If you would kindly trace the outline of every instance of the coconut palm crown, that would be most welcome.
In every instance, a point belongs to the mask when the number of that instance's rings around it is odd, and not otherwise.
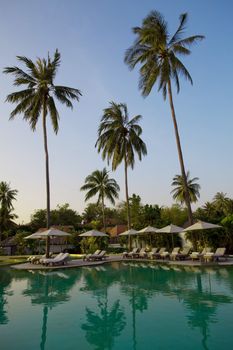
[[[176,187],[170,192],[173,194],[173,199],[174,199],[182,204],[185,203],[185,188],[183,178],[181,175],[176,175],[173,179],[172,186]],[[186,175],[188,187],[189,195],[191,203],[196,203],[200,197],[200,190],[201,186],[196,182],[200,179],[197,177],[191,179],[190,177],[190,173],[188,170]]]
[[[98,170],[96,170],[86,177],[85,182],[85,183],[81,188],[82,191],[87,191],[86,195],[85,196],[85,201],[86,201],[93,197],[97,195],[98,196],[97,203],[102,205],[102,209],[103,219],[104,230],[106,231],[105,212],[104,210],[105,208],[104,200],[106,199],[110,201],[113,206],[115,203],[115,199],[118,198],[118,193],[120,190],[120,188],[115,179],[111,178],[109,178],[109,172],[108,172],[105,167],[102,171]]]
[[[131,70],[140,64],[140,72],[139,87],[144,97],[149,95],[156,82],[158,83],[158,90],[162,92],[165,100],[168,93],[171,112],[175,133],[177,147],[182,176],[184,180],[185,192],[185,200],[188,211],[189,223],[193,224],[193,217],[191,208],[187,181],[181,145],[172,94],[172,87],[171,83],[173,80],[179,93],[180,85],[179,77],[182,76],[192,83],[193,83],[191,76],[187,69],[178,56],[186,56],[191,54],[190,46],[198,41],[202,40],[205,36],[201,35],[195,35],[183,38],[183,35],[187,21],[187,13],[180,14],[180,22],[174,35],[169,35],[167,23],[162,15],[157,11],[152,11],[143,21],[141,27],[134,27],[133,32],[136,36],[134,43],[126,52],[125,57],[125,62]]]

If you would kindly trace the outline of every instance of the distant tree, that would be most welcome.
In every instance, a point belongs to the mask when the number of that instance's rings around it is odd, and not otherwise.
[[[109,107],[105,109],[98,131],[98,138],[96,144],[98,152],[102,152],[102,158],[112,163],[112,170],[115,170],[122,162],[124,163],[125,177],[125,188],[126,194],[127,214],[128,228],[131,229],[131,223],[128,186],[128,167],[134,168],[135,160],[135,155],[136,153],[140,161],[147,153],[147,149],[145,144],[141,138],[142,130],[139,123],[142,117],[141,115],[137,115],[130,120],[128,112],[127,105],[122,103],[119,104],[111,102]]]
[[[69,108],[74,108],[71,101],[74,100],[79,101],[79,97],[81,96],[81,92],[77,89],[59,85],[55,85],[54,82],[61,59],[60,53],[56,49],[53,60],[48,54],[48,59],[40,59],[39,57],[35,63],[29,58],[22,56],[17,56],[18,60],[25,65],[27,70],[25,71],[18,67],[7,67],[4,69],[4,73],[14,75],[14,85],[19,86],[24,86],[23,90],[11,93],[7,96],[6,101],[17,104],[16,108],[11,113],[10,119],[14,119],[19,114],[23,114],[23,118],[28,122],[32,130],[35,131],[40,116],[42,115],[42,119],[45,155],[46,175],[46,190],[47,198],[46,225],[48,229],[50,226],[50,190],[49,167],[49,160],[47,136],[47,125],[46,127],[47,116],[50,115],[51,120],[54,132],[57,134],[59,126],[58,127],[59,115],[55,103],[55,98],[64,105]],[[46,256],[49,257],[49,238],[48,236],[46,247]]]
[[[97,204],[101,204],[102,210],[102,214],[104,230],[106,232],[105,209],[105,199],[109,200],[114,206],[115,202],[115,199],[118,198],[118,193],[120,189],[119,185],[117,183],[114,178],[109,178],[108,172],[105,167],[102,171],[96,170],[86,177],[85,183],[81,188],[82,191],[87,191],[85,198],[85,202],[86,201],[93,197],[98,195]]]
[[[231,202],[229,198],[228,198],[226,193],[221,192],[217,192],[215,196],[214,195],[213,203],[217,211],[218,211],[224,215],[227,215],[229,213],[229,209],[231,205]]]
[[[18,193],[18,190],[10,188],[10,184],[6,182],[2,181],[1,183],[0,181],[0,240],[1,242],[1,238],[2,232],[8,229],[14,225],[13,220],[17,218],[17,215],[13,213],[14,208],[13,205],[13,201],[15,201]]]
[[[160,207],[157,205],[151,205],[147,204],[143,206],[142,211],[142,215],[143,227],[150,226],[154,226],[156,227],[161,225],[161,207]]]
[[[81,221],[81,217],[75,210],[71,209],[68,203],[66,203],[62,205],[57,205],[57,209],[51,210],[50,215],[50,221],[51,225],[70,226],[74,226],[74,228],[76,228],[80,225]],[[36,231],[40,228],[45,228],[46,226],[46,209],[37,209],[31,216],[31,220],[30,224],[32,228]]]
[[[158,91],[162,90],[164,99],[166,99],[168,93],[169,100],[174,127],[177,146],[179,159],[185,190],[185,202],[187,206],[190,225],[193,221],[184,163],[180,139],[173,101],[172,88],[172,80],[174,80],[178,93],[180,89],[179,75],[183,76],[192,83],[192,79],[187,69],[181,61],[178,56],[186,56],[191,54],[190,46],[205,37],[201,35],[194,35],[183,39],[183,35],[187,21],[187,14],[180,14],[180,22],[175,34],[170,36],[168,32],[168,26],[163,16],[157,11],[152,11],[143,21],[142,26],[133,28],[133,32],[136,36],[136,39],[131,47],[126,51],[125,60],[126,64],[132,69],[141,64],[140,71],[140,75],[139,88],[142,92],[142,96],[148,96],[156,82],[158,82]]]
[[[101,221],[102,219],[102,210],[101,205],[100,205],[96,203],[88,203],[88,204],[85,208],[83,213],[82,214],[82,219],[84,224],[90,224],[92,220],[97,220]]]
[[[161,210],[161,227],[164,226],[171,224],[171,223],[176,225],[179,226],[183,226],[183,225],[187,220],[188,218],[187,209],[180,206],[181,205],[175,204],[170,207],[162,207]]]
[[[174,186],[174,188],[171,192],[173,195],[173,199],[174,199],[182,204],[185,203],[185,186],[183,177],[180,175],[176,175],[173,179],[172,186]],[[190,177],[190,173],[188,170],[186,175],[188,190],[190,201],[190,203],[196,203],[200,197],[200,185],[196,182],[200,179],[197,177],[191,179]]]

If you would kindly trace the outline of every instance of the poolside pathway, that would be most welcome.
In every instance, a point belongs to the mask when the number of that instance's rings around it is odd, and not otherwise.
[[[40,270],[63,269],[79,267],[92,266],[101,265],[105,263],[112,262],[123,261],[128,262],[126,261],[133,262],[149,262],[160,263],[168,265],[191,266],[233,266],[233,259],[229,258],[228,260],[219,262],[203,263],[199,261],[186,260],[182,261],[157,260],[139,259],[123,259],[122,256],[118,256],[114,255],[115,256],[109,256],[106,260],[98,261],[83,261],[82,259],[70,260],[67,265],[53,266],[46,266],[38,264],[38,265],[30,263],[26,263],[14,265],[10,267],[19,270]]]

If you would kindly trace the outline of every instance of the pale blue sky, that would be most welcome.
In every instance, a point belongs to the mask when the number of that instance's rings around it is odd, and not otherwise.
[[[168,105],[155,88],[148,98],[143,99],[138,90],[138,69],[131,73],[123,62],[124,52],[132,44],[133,36],[130,28],[141,24],[142,19],[153,9],[161,11],[169,23],[170,32],[177,28],[179,13],[189,12],[187,34],[204,34],[207,39],[193,48],[191,56],[184,60],[193,78],[194,87],[182,80],[180,95],[174,95],[174,99],[186,166],[190,171],[192,176],[199,176],[201,186],[201,197],[199,205],[212,198],[217,191],[227,192],[229,196],[233,196],[232,183],[233,170],[232,159],[233,140],[232,135],[233,126],[232,109],[233,48],[231,42],[233,31],[232,15],[233,7],[231,0],[198,0],[194,1],[170,0],[97,0],[48,0],[33,1],[25,0],[0,0],[1,7],[0,18],[0,41],[1,45],[0,70],[5,66],[17,64],[16,55],[24,55],[33,59],[37,56],[42,57],[58,48],[62,55],[62,62],[57,79],[57,83],[79,88],[83,92],[83,96],[72,112],[58,105],[61,117],[59,135],[54,135],[49,124],[49,139],[51,186],[51,207],[67,202],[81,213],[84,207],[84,193],[80,193],[79,189],[87,175],[95,169],[102,169],[104,164],[94,148],[97,133],[97,129],[103,108],[107,107],[109,101],[126,102],[131,115],[142,114],[143,137],[148,146],[148,156],[141,162],[137,162],[133,173],[129,173],[129,192],[139,194],[143,202],[169,206],[172,202],[170,185],[174,175],[180,172],[172,122]],[[41,125],[34,134],[20,117],[9,123],[8,118],[13,106],[4,102],[6,95],[13,90],[11,76],[1,75],[0,93],[1,115],[0,140],[1,148],[1,180],[10,182],[12,187],[19,190],[18,200],[15,206],[20,222],[29,220],[29,216],[35,209],[45,207],[45,179],[43,143]],[[112,175],[119,183],[121,187],[120,199],[124,200],[124,185],[123,168],[119,167]]]

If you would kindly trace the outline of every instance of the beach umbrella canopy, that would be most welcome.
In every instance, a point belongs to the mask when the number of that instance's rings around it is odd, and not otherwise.
[[[40,238],[47,237],[61,237],[72,236],[68,233],[54,228],[51,228],[45,231],[40,232],[36,232],[36,233]]]
[[[34,233],[28,236],[24,237],[24,239],[40,239],[44,238],[40,236],[38,232],[37,232],[35,233]]]
[[[156,233],[158,229],[154,227],[150,226],[148,226],[144,228],[139,231],[138,232],[142,234],[148,234],[146,233],[151,234]]]
[[[182,232],[183,230],[183,228],[175,225],[173,224],[171,224],[169,225],[157,230],[158,233],[168,233],[172,234],[172,245],[174,248],[174,239],[173,234]]]
[[[79,237],[110,237],[107,234],[96,230],[91,230],[89,231],[88,231],[79,235]]]
[[[187,231],[200,230],[204,230],[211,229],[222,228],[222,226],[210,223],[209,223],[202,221],[199,220],[198,222],[182,230],[185,232]]]
[[[48,229],[49,230],[39,232],[39,231],[24,238],[27,239],[41,239],[49,237],[61,237],[72,236],[68,233],[57,229],[52,228]]]
[[[139,232],[133,229],[129,229],[131,230],[128,230],[118,235],[121,236],[128,236],[137,235],[138,233]]]
[[[176,225],[171,224],[167,226],[157,230],[158,233],[179,233],[183,231],[184,230],[183,227],[176,226]]]

